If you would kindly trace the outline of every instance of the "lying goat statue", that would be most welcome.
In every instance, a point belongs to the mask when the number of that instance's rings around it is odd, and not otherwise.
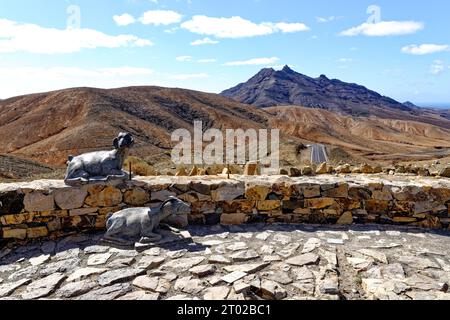
[[[130,246],[138,242],[142,244],[147,244],[157,242],[163,238],[160,234],[155,233],[162,221],[172,216],[178,216],[188,214],[191,212],[190,205],[175,197],[171,197],[162,203],[160,207],[156,208],[131,208],[122,210],[108,216],[106,224],[107,231],[103,238],[103,241],[114,244],[126,246]]]
[[[67,172],[64,180],[67,185],[75,186],[83,183],[98,182],[103,182],[112,179],[125,180],[128,176],[128,174],[122,170],[123,164],[128,154],[129,149],[133,146],[134,140],[131,134],[127,133],[120,133],[118,137],[114,139],[113,145],[115,149],[111,151],[101,151],[88,153],[77,156],[78,157],[69,156]]]

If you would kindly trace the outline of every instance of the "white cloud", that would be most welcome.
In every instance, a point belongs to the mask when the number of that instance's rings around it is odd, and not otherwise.
[[[292,33],[296,32],[307,31],[311,29],[304,24],[302,23],[287,23],[281,22],[279,23],[274,24],[274,32],[276,32],[279,30],[284,33]]]
[[[132,24],[133,24],[136,22],[135,18],[131,15],[127,13],[125,13],[121,15],[117,15],[113,16],[113,20],[115,21],[118,26],[126,26]]]
[[[108,88],[138,85],[149,84],[153,78],[155,72],[151,69],[138,67],[122,66],[121,67],[88,69],[75,67],[53,67],[49,68],[27,67],[10,67],[0,68],[0,98],[5,98],[17,95],[76,87],[95,87]]]
[[[241,38],[268,35],[279,32],[288,33],[310,30],[307,26],[301,23],[286,23],[282,22],[276,23],[266,22],[258,24],[240,17],[236,16],[229,18],[218,18],[201,15],[195,15],[192,19],[181,24],[181,28],[188,30],[193,33],[204,35],[214,36],[218,38]]]
[[[115,48],[133,46],[149,46],[154,44],[149,40],[141,39],[133,35],[122,35],[112,36],[93,29],[63,29],[47,28],[32,24],[23,24],[5,19],[0,19],[0,53],[27,52],[41,54],[57,54],[78,52],[83,49],[106,48]]]
[[[450,51],[450,46],[448,45],[427,44],[423,44],[421,45],[409,45],[402,48],[401,50],[403,53],[417,55],[424,55],[429,54],[446,51]]]
[[[168,25],[177,23],[181,22],[182,16],[182,15],[174,11],[168,10],[149,10],[151,11],[146,11],[139,20],[142,24],[149,25],[153,25],[157,26],[162,25]]]
[[[446,68],[443,61],[439,60],[435,60],[431,66],[430,69],[430,73],[434,75],[438,75],[444,72]]]
[[[378,36],[391,36],[413,34],[423,29],[424,28],[424,24],[420,22],[410,21],[384,21],[376,23],[364,23],[358,26],[351,28],[340,33],[340,35],[345,36],[355,36],[362,35],[375,37]]]
[[[208,74],[204,73],[197,73],[195,74],[180,74],[171,76],[170,78],[176,80],[184,80],[197,79],[208,78],[209,76]]]
[[[337,60],[337,62],[344,63],[349,63],[353,61],[353,59],[351,58],[341,58]]]
[[[236,66],[255,65],[270,65],[275,63],[280,60],[280,59],[276,57],[272,57],[270,58],[256,58],[248,60],[240,61],[236,61],[228,62],[223,65],[227,66]]]
[[[320,23],[325,23],[330,22],[335,20],[336,18],[335,16],[331,16],[329,17],[316,17],[316,21]]]
[[[176,61],[181,62],[188,62],[192,61],[192,57],[190,56],[178,56],[177,58],[176,56]]]
[[[194,46],[210,44],[215,44],[219,43],[219,41],[213,40],[208,37],[202,39],[196,40],[190,43],[190,45]]]
[[[196,61],[199,63],[212,63],[217,62],[217,59],[200,59]]]

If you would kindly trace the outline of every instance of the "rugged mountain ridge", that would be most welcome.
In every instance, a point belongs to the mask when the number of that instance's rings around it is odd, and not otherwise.
[[[292,105],[329,110],[341,114],[362,117],[374,116],[387,119],[395,119],[426,122],[435,125],[450,128],[446,112],[437,112],[436,110],[419,108],[410,103],[404,104],[354,83],[348,83],[335,79],[330,79],[323,75],[317,78],[313,78],[294,71],[286,65],[282,70],[277,71],[271,68],[263,69],[249,80],[223,92],[220,94],[240,102],[263,108],[284,105]]]

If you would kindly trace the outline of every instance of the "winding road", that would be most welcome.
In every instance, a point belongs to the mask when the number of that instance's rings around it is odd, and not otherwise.
[[[326,152],[325,146],[321,144],[315,144],[311,146],[311,163],[318,164],[320,164],[328,161],[328,158]]]

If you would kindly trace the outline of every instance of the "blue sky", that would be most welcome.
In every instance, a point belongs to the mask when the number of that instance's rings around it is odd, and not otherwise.
[[[113,87],[132,85],[156,85],[187,88],[217,93],[246,80],[264,67],[280,68],[287,63],[296,71],[315,77],[322,74],[345,81],[358,83],[401,101],[410,100],[417,103],[450,103],[450,23],[448,19],[450,2],[446,0],[411,1],[401,0],[347,0],[343,1],[327,0],[304,1],[296,0],[98,0],[44,0],[0,0],[0,99],[20,94],[78,86]]]

